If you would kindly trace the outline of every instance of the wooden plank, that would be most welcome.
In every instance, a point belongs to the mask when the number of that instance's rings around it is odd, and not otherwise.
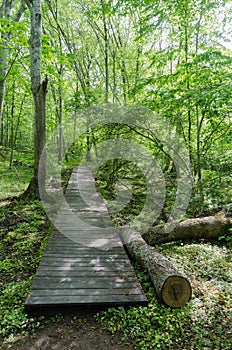
[[[93,288],[95,289],[73,289],[69,290],[65,289],[45,289],[35,290],[31,289],[30,293],[30,297],[43,297],[64,296],[85,296],[92,295],[90,296],[99,295],[137,295],[141,294],[141,292],[140,288],[136,288],[132,289],[132,288],[125,290],[125,288],[121,289],[120,288],[116,289],[112,289],[106,288],[99,289]]]
[[[54,250],[60,250],[63,246],[64,250],[66,250],[70,248],[71,249],[76,249],[78,245],[78,250],[79,252],[86,251],[90,252],[90,256],[92,253],[87,249],[92,249],[99,252],[99,255],[101,255],[101,252],[105,251],[108,252],[112,251],[113,254],[117,253],[117,251],[116,246],[114,250],[112,250],[113,248],[102,250],[104,249],[100,249],[89,247],[87,247],[72,241],[71,239],[67,241],[68,240],[56,239],[52,239],[54,240],[50,240],[47,244],[47,246],[50,249],[54,248]]]
[[[75,267],[79,266],[80,267],[85,267],[83,266],[90,267],[100,267],[98,266],[110,267],[114,268],[115,267],[121,267],[123,271],[127,268],[130,269],[130,266],[128,262],[124,259],[123,259],[119,261],[111,261],[106,259],[99,261],[95,258],[91,258],[91,261],[87,258],[84,259],[80,258],[69,259],[57,258],[49,258],[43,257],[43,259],[40,264],[41,266],[45,266],[50,265],[51,267],[60,266],[67,266],[71,267],[71,266]]]
[[[98,252],[92,252],[86,253],[85,249],[80,251],[76,249],[71,249],[71,246],[69,252],[69,248],[63,248],[63,251],[61,246],[60,245],[59,249],[53,250],[49,249],[44,256],[44,257],[49,258],[53,258],[72,259],[77,258],[88,259],[92,258],[106,259],[107,257],[114,261],[115,260],[123,259],[126,260],[127,258],[121,254],[113,254],[111,255],[107,254],[107,255],[102,252],[96,253]]]
[[[57,254],[55,253],[61,254],[59,255],[65,254],[68,256],[72,255],[72,252],[76,256],[80,256],[84,255],[91,256],[99,256],[107,254],[113,256],[122,256],[126,253],[125,252],[111,249],[105,251],[101,249],[97,250],[98,249],[89,249],[88,251],[87,247],[84,247],[80,245],[78,247],[72,242],[65,242],[63,243],[58,240],[54,241],[50,241],[47,245],[45,254],[54,254],[52,253]]]
[[[42,276],[46,275],[46,271],[54,271],[54,274],[56,274],[56,271],[64,271],[68,272],[75,271],[78,273],[80,272],[84,272],[88,271],[91,273],[90,274],[94,272],[119,272],[119,273],[123,271],[124,273],[128,273],[131,271],[124,269],[124,270],[120,267],[122,266],[115,266],[113,267],[109,265],[108,267],[101,265],[103,266],[91,266],[93,267],[87,266],[68,266],[70,265],[64,266],[49,266],[43,265],[45,266],[40,265],[37,270],[37,275],[41,275]]]
[[[49,254],[44,255],[41,261],[42,264],[53,262],[58,262],[68,264],[77,263],[81,262],[84,263],[88,263],[88,267],[89,265],[90,267],[89,262],[91,262],[93,266],[98,266],[104,264],[108,262],[113,266],[117,263],[117,265],[120,264],[125,263],[123,264],[124,268],[126,266],[130,267],[130,262],[129,264],[125,257],[121,256],[122,257],[107,257],[103,255],[102,256],[92,255],[88,256],[79,254],[75,255],[76,254],[70,254],[67,258],[67,255],[57,254],[53,254],[47,255]]]
[[[66,242],[62,240],[62,241],[58,239],[53,239],[55,240],[50,240],[47,244],[46,250],[44,254],[56,253],[60,254],[64,253],[68,256],[73,253],[79,255],[77,254],[83,255],[83,254],[87,256],[99,256],[104,255],[113,256],[125,256],[125,252],[123,248],[117,249],[110,249],[106,250],[91,248],[84,247],[77,244],[75,244],[71,241]]]
[[[127,294],[129,295],[114,295],[108,294],[109,297],[106,301],[106,295],[102,295],[72,296],[65,296],[65,300],[63,295],[59,296],[45,297],[40,296],[36,297],[28,297],[28,306],[35,305],[40,306],[44,304],[50,306],[58,304],[62,306],[67,304],[70,305],[86,305],[90,304],[95,305],[99,304],[103,305],[105,304],[113,306],[114,305],[123,305],[134,304],[147,305],[147,301],[145,296],[140,294],[133,295]]]
[[[75,277],[81,278],[84,277],[88,277],[90,278],[99,276],[104,277],[102,276],[112,277],[116,277],[122,278],[127,277],[134,276],[134,271],[122,272],[118,270],[109,270],[91,271],[88,269],[79,271],[75,270],[77,269],[69,270],[48,270],[48,269],[43,271],[43,276],[47,277],[51,276],[64,277],[69,276],[70,278]]]
[[[83,255],[79,256],[74,254],[70,254],[69,256],[66,255],[62,256],[62,255],[55,252],[56,253],[52,254],[47,253],[43,258],[43,262],[47,261],[51,262],[54,261],[64,263],[69,263],[90,262],[93,264],[105,262],[116,263],[126,262],[129,266],[128,260],[123,256],[117,256],[101,255],[103,256],[97,255],[92,255],[86,256],[88,255]]]
[[[56,244],[72,244],[73,248],[74,247],[80,246],[80,243],[74,241],[70,238],[68,236],[64,235],[61,237],[56,234],[54,237],[51,237],[48,243],[55,241]],[[120,245],[115,246],[111,246],[107,248],[107,247],[104,249],[100,249],[96,247],[85,247],[85,249],[90,249],[98,251],[108,250],[117,250],[117,248],[122,248],[122,245]]]
[[[124,288],[125,289],[136,288],[136,286],[135,281],[127,281],[129,282],[123,281],[119,282],[111,281],[109,277],[105,280],[103,282],[93,278],[94,279],[87,278],[83,281],[80,281],[80,277],[72,282],[68,281],[64,281],[69,278],[68,277],[53,279],[54,281],[49,282],[50,277],[43,277],[38,280],[34,280],[32,289],[36,290],[37,289],[44,289],[45,285],[47,289],[57,289],[55,290],[64,289],[69,289],[67,290],[76,289],[82,289],[86,290],[91,288],[96,289],[103,288],[104,285],[107,285],[107,289],[116,289],[120,288],[120,289]]]
[[[71,265],[86,266],[86,265],[90,267],[93,266],[103,266],[103,265],[107,267],[112,266],[112,267],[116,266],[120,266],[123,268],[127,267],[130,268],[131,266],[129,261],[122,257],[121,259],[114,260],[109,257],[99,257],[95,258],[90,256],[89,258],[83,259],[81,257],[67,258],[62,258],[62,257],[54,259],[50,259],[46,257],[46,254],[42,259],[40,265],[47,265],[51,264],[53,266],[69,266]]]
[[[48,276],[35,276],[33,285],[43,284],[47,286],[51,284],[61,284],[56,288],[60,288],[62,289],[64,284],[67,283],[79,283],[80,288],[85,288],[88,284],[92,285],[96,283],[100,285],[99,289],[100,288],[111,286],[117,286],[124,283],[127,284],[133,283],[137,281],[135,276],[121,277],[115,276],[109,279],[108,276],[94,276],[90,279],[89,276],[81,278],[79,277],[72,277],[68,276],[62,277],[52,276],[46,277]]]
[[[82,269],[87,268],[93,271],[94,269],[99,270],[103,269],[106,270],[117,271],[115,270],[123,271],[127,271],[131,267],[127,265],[129,264],[122,264],[124,263],[116,264],[110,264],[112,263],[105,264],[77,263],[69,264],[71,263],[62,263],[62,264],[58,262],[46,262],[42,261],[39,268],[40,270],[53,269],[57,268],[65,270],[64,269],[66,268],[67,270],[72,268],[73,269]]]

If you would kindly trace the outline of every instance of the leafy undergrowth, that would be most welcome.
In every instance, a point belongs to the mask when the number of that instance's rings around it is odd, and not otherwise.
[[[14,155],[18,158],[13,161],[11,168],[9,166],[9,162],[5,161],[0,163],[0,167],[1,189],[1,203],[5,204],[4,200],[5,198],[7,202],[7,197],[17,196],[21,194],[27,187],[30,180],[32,176],[33,172],[32,162],[30,153],[26,156],[24,153],[23,157],[18,153]]]
[[[45,243],[49,234],[50,224],[47,219],[44,210],[40,201],[34,200],[13,198],[12,202],[8,197],[8,204],[0,207],[0,215],[1,219],[0,228],[0,252],[2,259],[0,266],[0,276],[1,274],[0,291],[1,296],[0,303],[0,322],[1,326],[0,333],[0,338],[10,337],[14,334],[36,327],[39,323],[39,320],[29,319],[24,312],[24,303],[30,287],[33,276],[40,261]]]
[[[149,299],[149,307],[132,308],[126,311],[124,308],[112,309],[99,315],[106,325],[107,329],[114,333],[122,330],[125,337],[131,337],[134,341],[134,349],[216,349],[231,349],[231,330],[232,294],[231,283],[232,279],[231,272],[231,248],[210,244],[197,243],[184,245],[172,244],[163,245],[156,248],[171,259],[180,271],[186,274],[190,279],[193,291],[192,298],[188,305],[180,309],[174,309],[166,307],[159,302],[156,298],[148,276],[136,266],[137,273]]]

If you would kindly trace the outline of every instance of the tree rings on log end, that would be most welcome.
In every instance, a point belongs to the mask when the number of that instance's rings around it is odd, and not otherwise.
[[[182,307],[190,300],[192,292],[190,283],[187,279],[181,276],[169,276],[165,281],[163,285],[161,294],[163,302],[168,306],[173,307]]]

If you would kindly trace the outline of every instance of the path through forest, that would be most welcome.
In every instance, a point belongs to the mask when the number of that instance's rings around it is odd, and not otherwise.
[[[76,319],[69,316],[64,318],[57,322],[51,322],[50,320],[44,328],[31,335],[24,336],[16,340],[2,346],[1,350],[81,350],[134,350],[132,343],[124,342],[120,333],[112,336],[109,332],[105,330],[103,325],[95,320],[92,316]]]

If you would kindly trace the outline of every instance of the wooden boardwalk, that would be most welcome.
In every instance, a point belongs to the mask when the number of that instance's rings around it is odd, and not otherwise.
[[[133,268],[108,214],[106,206],[95,189],[95,183],[90,168],[85,166],[74,169],[62,204],[55,220],[55,228],[50,237],[40,264],[35,276],[28,296],[25,303],[25,311],[30,314],[49,314],[55,312],[72,312],[80,310],[94,310],[108,307],[142,305],[147,305],[147,300],[138,281]]]

